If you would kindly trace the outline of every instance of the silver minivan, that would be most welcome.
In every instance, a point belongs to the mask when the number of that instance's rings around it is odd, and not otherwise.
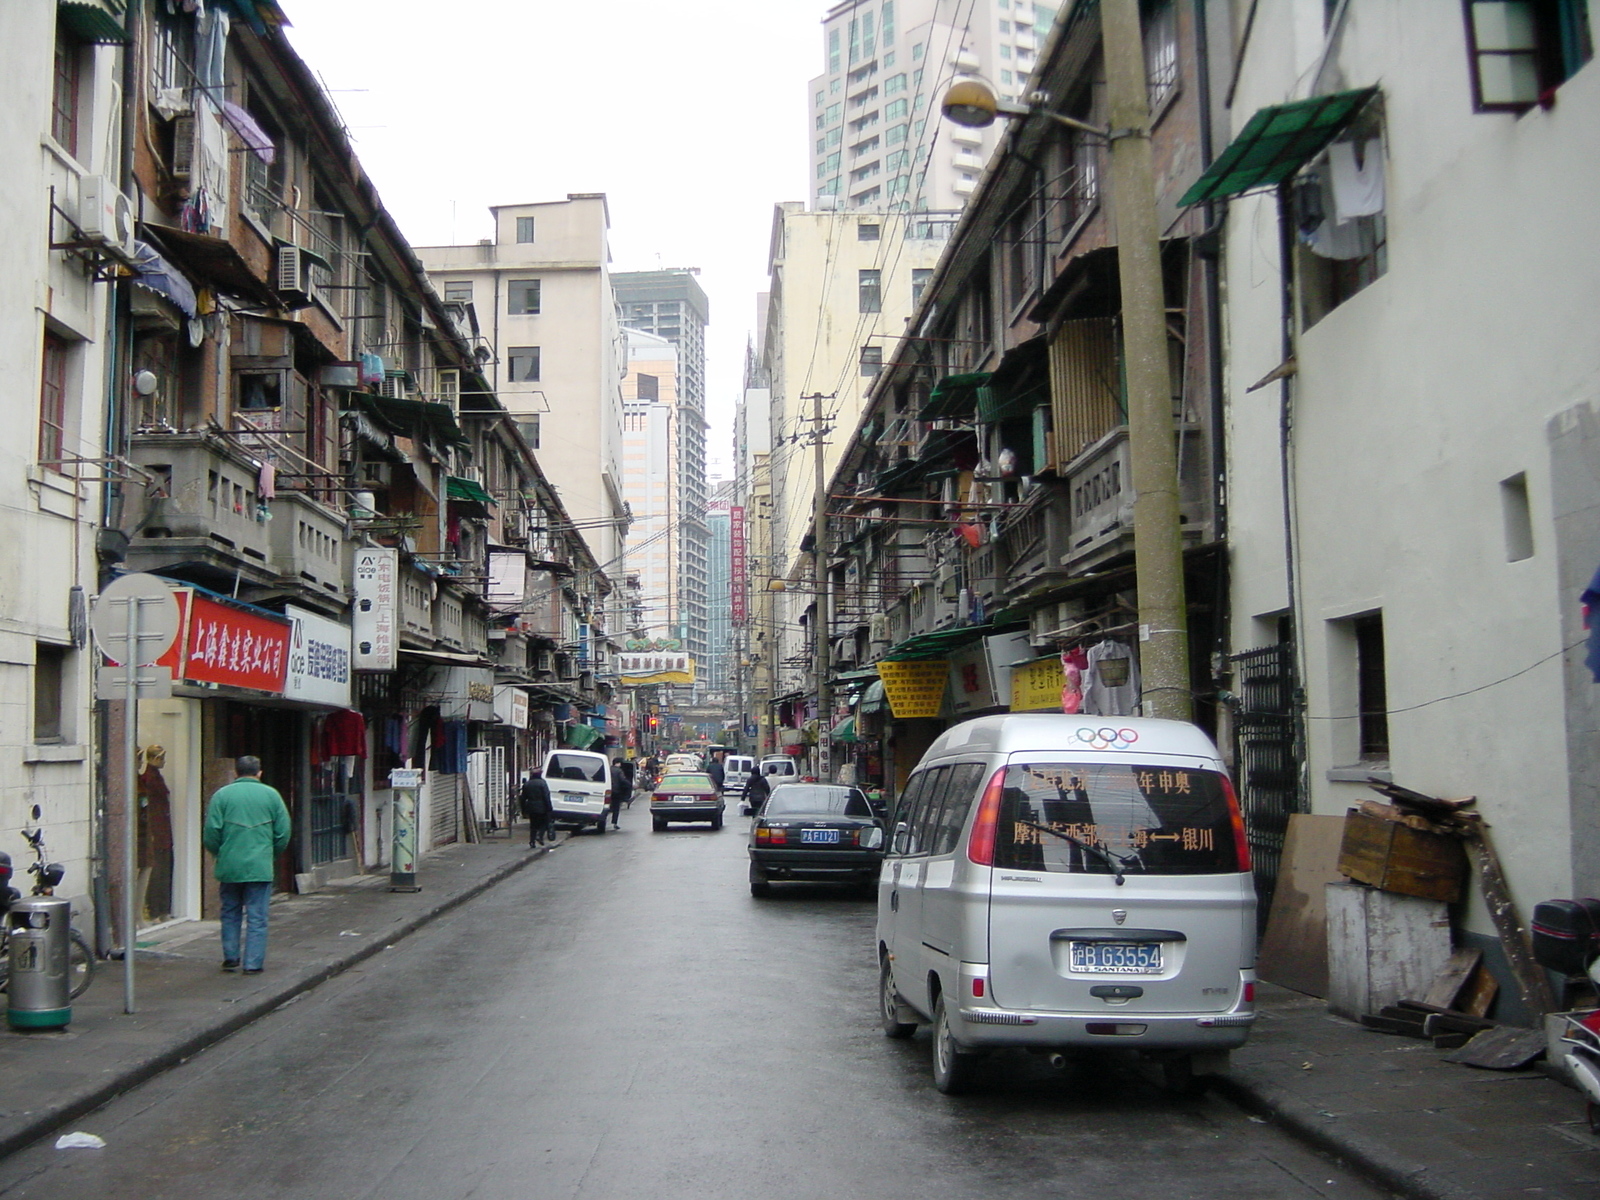
[[[920,1022],[932,1024],[934,1082],[945,1093],[964,1091],[984,1050],[1018,1046],[1050,1054],[1109,1048],[1132,1050],[1161,1065],[1169,1086],[1186,1091],[1227,1067],[1227,1050],[1243,1044],[1254,1021],[1256,903],[1241,812],[1216,748],[1200,730],[1186,723],[1145,718],[1009,713],[971,720],[945,731],[924,755],[894,807],[891,839],[879,881],[877,927],[881,1017],[886,1036],[908,1038]]]

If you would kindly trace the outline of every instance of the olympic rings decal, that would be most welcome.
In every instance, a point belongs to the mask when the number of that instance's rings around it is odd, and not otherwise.
[[[1118,749],[1128,749],[1138,740],[1138,733],[1130,728],[1122,728],[1102,727],[1098,728],[1080,727],[1076,732],[1076,739],[1095,750]]]

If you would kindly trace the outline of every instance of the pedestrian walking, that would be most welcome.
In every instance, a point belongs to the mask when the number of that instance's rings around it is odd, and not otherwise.
[[[767,776],[758,769],[752,773],[745,786],[744,799],[744,807],[752,814],[758,813],[770,794],[770,784]]]
[[[533,848],[546,844],[552,838],[551,823],[552,807],[549,786],[542,776],[541,767],[535,765],[522,783],[518,796],[519,810],[530,823],[529,846]]]
[[[622,758],[616,758],[611,765],[611,783],[607,798],[608,814],[612,828],[619,828],[620,811],[624,800],[631,798],[631,775],[626,771]]]
[[[258,757],[246,755],[235,760],[236,780],[213,793],[203,825],[203,844],[215,857],[215,875],[219,883],[223,970],[255,974],[264,970],[275,856],[287,848],[291,835],[290,815],[278,790],[260,781],[262,766]],[[241,958],[241,922],[245,930]]]
[[[725,776],[725,769],[721,758],[713,757],[708,764],[707,773],[719,793],[723,792]]]
[[[637,775],[635,763],[629,760],[618,758],[613,762],[613,770],[618,771],[622,774],[624,781],[623,793],[625,805],[631,809],[632,804],[637,785]]]

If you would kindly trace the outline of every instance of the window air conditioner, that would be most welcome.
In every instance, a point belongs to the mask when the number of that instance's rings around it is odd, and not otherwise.
[[[310,276],[311,261],[304,248],[283,243],[277,250],[275,289],[289,308],[303,308],[313,303],[314,289]]]
[[[399,371],[387,371],[381,386],[381,396],[392,399],[407,399],[411,390],[409,373],[400,369]]]
[[[78,230],[81,237],[88,242],[104,248],[130,263],[134,256],[135,225],[131,202],[105,175],[94,175],[81,178]]]

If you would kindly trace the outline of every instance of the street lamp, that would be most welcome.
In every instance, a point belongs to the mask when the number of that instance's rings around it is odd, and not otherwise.
[[[1187,720],[1192,716],[1177,465],[1172,415],[1166,315],[1150,143],[1148,98],[1138,0],[1101,0],[1100,9],[1110,125],[1104,129],[1035,106],[1026,107],[999,101],[981,80],[962,80],[948,89],[941,106],[946,117],[968,127],[986,126],[999,117],[1022,119],[1041,116],[1078,131],[1105,138],[1110,147],[1112,190],[1109,209],[1117,237],[1122,304],[1124,364],[1128,393],[1129,458],[1134,492],[1134,541],[1145,715]]]

